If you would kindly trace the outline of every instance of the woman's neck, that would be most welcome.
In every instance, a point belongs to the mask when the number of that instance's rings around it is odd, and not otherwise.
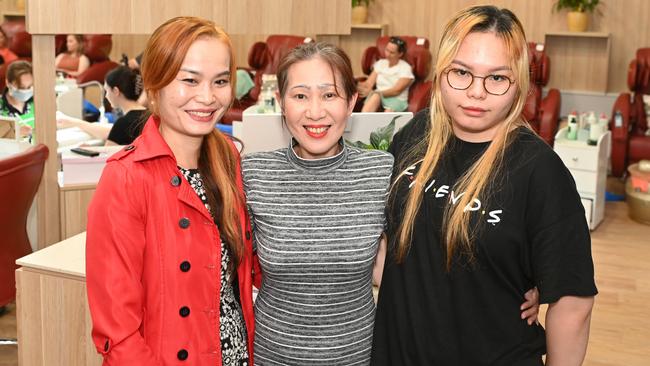
[[[145,107],[135,101],[128,100],[124,100],[119,103],[118,107],[126,114],[133,110],[143,110],[146,108]]]
[[[172,151],[176,159],[178,165],[187,169],[194,169],[198,168],[198,163],[201,145],[204,137],[196,137],[188,136],[161,123],[159,129],[161,135]]]

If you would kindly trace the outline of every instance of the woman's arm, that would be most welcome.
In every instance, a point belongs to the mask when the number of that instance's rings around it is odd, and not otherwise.
[[[380,91],[383,96],[386,97],[392,97],[397,96],[402,93],[402,91],[409,87],[413,79],[407,78],[401,78],[400,77],[393,87]]]
[[[142,277],[146,253],[145,248],[145,218],[142,188],[142,184],[135,181],[127,168],[118,161],[112,161],[106,165],[88,210],[88,219],[86,243],[86,277],[88,301],[93,325],[92,338],[98,352],[102,354],[106,365],[135,365],[160,366],[153,352],[145,342],[140,330],[142,326],[146,304],[144,287]]]
[[[387,243],[386,245],[387,239],[384,232],[381,236],[378,249],[377,255],[374,263],[372,275],[373,277],[373,285],[380,286],[382,278],[385,260]]]
[[[370,75],[364,82],[360,82],[358,86],[359,96],[364,97],[366,97],[373,89],[375,85],[377,77],[377,75],[376,71],[373,71]]]
[[[107,139],[112,128],[112,125],[103,123],[93,123],[71,117],[67,116],[57,116],[57,129],[66,128],[77,127],[79,128],[93,137],[98,139],[107,140]]]
[[[577,366],[581,365],[585,357],[589,335],[591,313],[594,302],[594,296],[585,297],[569,296],[565,296],[560,298],[557,302],[549,304],[546,316],[546,330],[547,350],[546,365],[551,366]]]

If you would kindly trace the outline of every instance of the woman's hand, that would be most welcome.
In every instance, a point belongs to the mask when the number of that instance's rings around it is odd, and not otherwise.
[[[520,310],[522,310],[521,319],[526,319],[529,326],[534,323],[539,324],[538,320],[539,306],[540,308],[539,299],[539,290],[535,287],[524,294],[526,301],[520,306]]]

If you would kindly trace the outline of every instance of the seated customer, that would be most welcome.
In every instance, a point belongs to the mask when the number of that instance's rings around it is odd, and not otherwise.
[[[34,126],[33,78],[32,65],[26,61],[15,61],[9,65],[6,75],[6,87],[0,100],[0,116],[16,118],[20,127],[20,132],[21,136],[26,136],[30,135]]]
[[[17,59],[19,57],[15,53],[8,48],[9,40],[4,30],[0,26],[0,64],[9,64]]]
[[[362,112],[374,112],[379,110],[380,105],[388,112],[398,112],[405,111],[408,106],[408,89],[414,78],[411,66],[405,61],[401,59],[406,52],[406,45],[405,41],[397,37],[391,37],[389,42],[386,46],[385,51],[386,58],[377,61],[373,66],[373,71],[365,82],[359,83],[358,88],[359,95],[366,98]]]
[[[106,75],[104,86],[106,98],[113,108],[123,112],[123,116],[117,119],[114,124],[94,123],[81,120],[59,114],[57,118],[57,124],[58,128],[78,127],[94,137],[106,140],[106,145],[130,145],[136,137],[140,135],[143,122],[146,118],[146,109],[136,101],[142,92],[142,80],[139,72],[124,66],[118,66]]]
[[[88,57],[83,54],[84,50],[84,40],[82,35],[75,35],[69,34],[66,39],[66,51],[61,53],[56,57],[55,62],[56,71],[65,73],[68,77],[76,77],[89,68],[90,64]]]

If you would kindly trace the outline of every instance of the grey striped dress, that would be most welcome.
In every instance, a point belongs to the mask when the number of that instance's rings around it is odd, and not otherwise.
[[[384,228],[384,210],[394,157],[387,153],[374,150],[363,150],[345,145],[337,156],[315,160],[305,160],[298,157],[291,148],[248,155],[242,161],[245,188],[254,229],[254,239],[263,274],[262,285],[255,304],[255,331],[254,360],[256,365],[368,365],[370,360],[375,307],[372,294],[372,269],[380,235]]]

